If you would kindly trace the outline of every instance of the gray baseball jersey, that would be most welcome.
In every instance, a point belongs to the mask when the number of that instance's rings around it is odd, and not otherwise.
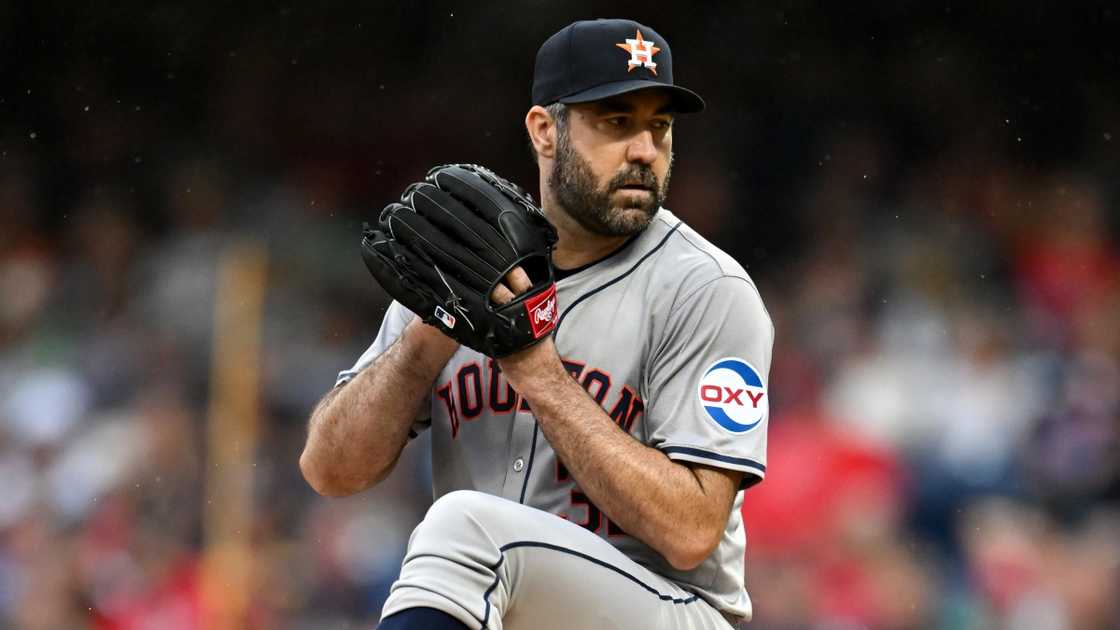
[[[437,498],[457,490],[476,490],[555,514],[598,535],[638,564],[666,578],[730,616],[749,617],[751,605],[744,586],[745,533],[740,510],[744,489],[765,477],[768,412],[767,379],[775,330],[754,284],[737,262],[693,231],[666,209],[660,209],[649,227],[607,258],[563,274],[557,283],[559,307],[555,343],[566,368],[622,429],[644,444],[660,450],[672,460],[740,471],[745,474],[719,546],[701,565],[690,571],[678,571],[647,545],[630,536],[593,505],[580,490],[538,428],[529,407],[506,382],[492,359],[461,346],[437,378],[424,413],[413,425],[414,433],[432,428],[433,495]],[[339,373],[337,384],[343,384],[383,353],[415,316],[394,301],[374,342],[351,369]]]

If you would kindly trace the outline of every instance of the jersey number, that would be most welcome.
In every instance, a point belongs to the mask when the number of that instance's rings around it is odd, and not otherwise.
[[[570,492],[570,503],[572,507],[585,509],[586,519],[582,522],[575,523],[594,533],[600,534],[604,532],[609,536],[625,536],[626,532],[602,513],[578,487],[573,487]],[[571,481],[571,476],[565,466],[557,459],[556,467],[557,481],[562,483]],[[568,516],[560,515],[564,518]]]

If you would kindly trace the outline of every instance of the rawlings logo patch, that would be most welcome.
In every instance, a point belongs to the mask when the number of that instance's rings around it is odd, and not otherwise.
[[[556,288],[554,283],[545,291],[525,301],[526,310],[535,339],[539,339],[552,331],[555,326],[557,317],[557,309]]]

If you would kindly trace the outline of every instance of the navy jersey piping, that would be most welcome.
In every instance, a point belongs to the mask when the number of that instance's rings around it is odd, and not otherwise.
[[[661,593],[655,588],[643,582],[633,575],[614,565],[594,557],[572,549],[548,543],[533,541],[515,541],[500,547],[501,557],[490,569],[496,573],[504,562],[506,551],[518,548],[541,548],[568,554],[582,559],[610,570],[626,578],[662,601],[678,605],[686,605],[694,603],[699,599],[696,594],[683,598]],[[482,621],[483,628],[487,628],[491,606],[489,600],[490,595],[496,588],[500,581],[500,576],[496,575],[494,581],[484,594],[484,617]]]
[[[693,447],[679,446],[667,446],[659,449],[668,455],[675,453],[697,457],[723,463],[736,465],[748,468],[740,481],[739,490],[744,490],[753,486],[760,482],[766,471],[766,465],[747,458],[740,458],[724,455]]]
[[[560,316],[553,333],[554,337],[558,334],[561,326],[567,314],[584,300],[620,281],[632,273],[642,264],[656,252],[663,247],[671,236],[676,233],[678,229],[684,222],[678,221],[661,239],[650,251],[646,253],[627,270],[620,275],[580,296],[568,306]],[[540,428],[534,417],[534,429],[531,449],[523,481],[523,485],[518,502],[523,504],[530,475],[532,470],[537,438]]]
[[[556,329],[553,334],[557,334],[561,325],[568,314],[579,304],[593,295],[605,289],[627,277],[637,269],[644,262],[656,252],[664,246],[667,241],[679,228],[683,222],[678,221],[662,238],[650,251],[645,254],[630,268],[618,276],[600,286],[593,289],[582,295],[574,301],[564,311],[557,322]]]
[[[659,449],[666,454],[678,453],[702,457],[713,460],[742,466],[755,469],[765,474],[766,466],[751,459],[734,457],[720,454],[693,447],[674,446],[670,446]]]
[[[583,271],[615,256],[627,250],[633,242],[640,238],[641,232],[628,238],[624,243],[614,250],[598,259],[571,269],[566,269],[554,268],[554,276],[557,281],[573,276]]]

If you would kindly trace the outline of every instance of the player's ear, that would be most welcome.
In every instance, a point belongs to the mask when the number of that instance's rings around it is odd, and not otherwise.
[[[551,159],[555,156],[557,131],[555,122],[552,117],[544,107],[535,104],[528,112],[525,119],[525,124],[531,143],[538,156],[546,157]]]

